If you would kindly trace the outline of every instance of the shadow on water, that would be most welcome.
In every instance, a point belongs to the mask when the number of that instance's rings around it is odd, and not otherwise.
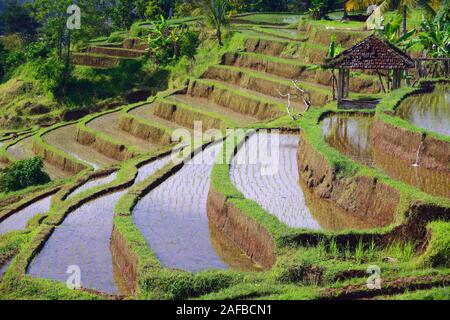
[[[323,229],[335,231],[348,230],[361,230],[373,228],[377,228],[386,224],[386,221],[380,218],[379,220],[375,219],[371,216],[364,219],[364,216],[358,216],[352,213],[349,213],[342,209],[335,203],[325,199],[321,199],[302,181],[300,181],[300,185],[303,190],[306,204],[311,211],[314,217]]]
[[[403,119],[408,121],[418,127],[449,136],[450,136],[450,87],[449,83],[444,85],[436,85],[435,89],[430,93],[413,95],[408,97],[404,100],[402,102],[396,110],[396,114]]]
[[[232,269],[243,271],[262,271],[262,268],[256,264],[224,234],[213,224],[209,222],[209,227],[211,243],[214,249],[229,267]]]
[[[448,172],[430,170],[420,166],[413,166],[413,164],[399,159],[389,154],[371,148],[369,141],[369,135],[371,126],[373,119],[367,116],[356,115],[334,114],[324,119],[322,123],[323,133],[323,137],[327,143],[343,154],[362,164],[379,169],[384,172],[392,178],[414,186],[432,195],[450,198],[450,173]]]

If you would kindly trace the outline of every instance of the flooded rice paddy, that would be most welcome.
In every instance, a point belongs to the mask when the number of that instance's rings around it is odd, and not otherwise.
[[[108,175],[104,177],[93,179],[88,181],[80,186],[70,193],[70,195],[66,198],[68,199],[73,197],[87,190],[103,185],[105,185],[115,180],[117,176],[117,172]]]
[[[62,150],[68,154],[81,161],[86,163],[96,169],[103,166],[107,166],[119,162],[110,158],[90,147],[77,142],[77,124],[72,124],[57,128],[56,130],[51,131],[43,136],[43,140],[50,145]]]
[[[31,158],[37,156],[33,151],[33,136],[30,136],[19,141],[15,144],[7,148],[7,152],[12,155],[15,159],[20,160]],[[46,160],[44,163],[44,171],[49,175],[52,180],[62,179],[67,178],[70,174],[56,166],[49,163]]]
[[[322,130],[325,141],[336,149],[341,153],[365,165],[373,166],[374,164],[372,149],[368,140],[369,129],[373,121],[372,117],[364,116],[334,115],[326,118],[322,121]]]
[[[45,244],[41,251],[28,267],[27,273],[35,277],[57,280],[65,282],[70,275],[66,273],[70,266],[79,266],[81,273],[81,283],[82,287],[112,294],[122,293],[118,278],[120,278],[115,271],[112,254],[110,248],[110,239],[113,226],[114,210],[119,199],[129,190],[127,189],[96,199],[82,206],[69,214],[61,225],[57,227]],[[147,178],[170,161],[169,156],[144,165],[140,168],[135,184]]]
[[[432,131],[445,135],[450,136],[450,87],[449,83],[444,85],[437,85],[433,92],[425,94],[412,95],[404,100],[396,110],[397,115],[418,127]]]
[[[113,274],[112,255],[110,249],[110,238],[113,226],[114,209],[117,202],[127,191],[121,191],[100,198],[86,204],[68,215],[61,226],[57,227],[45,244],[42,250],[29,267],[27,273],[35,277],[57,280],[64,282],[70,277],[66,272],[70,266],[79,266],[81,273],[81,283],[82,287],[114,294],[118,293]]]
[[[28,221],[36,215],[46,213],[50,209],[51,201],[51,195],[44,198],[11,215],[0,223],[0,235],[10,232],[15,231],[25,230],[27,225]]]
[[[115,140],[125,144],[134,146],[142,151],[154,150],[155,146],[148,141],[138,138],[121,129],[119,123],[120,112],[113,112],[104,115],[100,117],[96,118],[87,124],[87,126],[99,132],[101,132],[111,137]]]
[[[210,176],[215,159],[222,146],[218,143],[207,148],[188,161],[183,168],[140,200],[133,212],[133,219],[153,251],[163,266],[175,269],[180,269],[193,272],[197,272],[207,269],[227,269],[231,267],[243,270],[248,270],[254,268],[252,261],[247,257],[230,242],[226,242],[222,235],[218,235],[218,231],[209,225],[206,206],[210,183]]]
[[[360,163],[379,169],[394,179],[401,181],[414,186],[425,192],[438,196],[450,198],[450,173],[448,172],[430,170],[420,166],[413,166],[413,164],[388,154],[372,149],[369,140],[370,129],[373,120],[371,117],[355,115],[334,114],[324,119],[322,123],[323,135],[326,142],[343,154],[355,160]]]
[[[296,153],[299,141],[299,134],[264,133],[260,132],[252,135],[232,160],[230,173],[232,181],[245,197],[256,202],[269,213],[275,216],[281,221],[292,227],[311,229],[316,230],[321,228],[306,204],[304,195],[299,183],[299,178]]]

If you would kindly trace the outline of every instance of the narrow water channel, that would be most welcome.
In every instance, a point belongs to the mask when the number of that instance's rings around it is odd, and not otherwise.
[[[242,270],[249,270],[256,269],[252,261],[231,243],[226,241],[208,222],[206,207],[210,183],[210,175],[216,157],[222,146],[219,142],[199,153],[185,164],[183,168],[140,200],[133,212],[134,221],[161,263],[165,267],[195,272],[207,269],[227,269],[231,267]]]
[[[70,195],[66,198],[69,199],[87,190],[103,185],[105,185],[115,180],[117,176],[117,172],[114,172],[106,176],[90,180],[80,186],[70,193]]]
[[[12,259],[8,261],[0,267],[0,283],[2,279],[4,274],[9,266],[12,262]]]
[[[28,267],[27,273],[35,277],[51,279],[65,282],[70,275],[66,273],[70,266],[78,266],[81,273],[81,287],[92,289],[111,294],[123,293],[116,282],[117,276],[113,263],[113,259],[110,248],[110,240],[113,224],[115,207],[119,199],[129,190],[126,189],[94,200],[85,204],[68,215],[62,224],[56,228],[40,252]],[[149,163],[140,168],[135,183],[142,181],[157,171],[170,161],[170,157],[165,157]]]

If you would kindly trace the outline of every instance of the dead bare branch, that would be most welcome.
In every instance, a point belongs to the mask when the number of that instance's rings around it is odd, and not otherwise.
[[[283,94],[277,89],[278,92],[280,96],[284,98],[286,97],[288,98],[287,111],[291,119],[292,120],[296,120],[296,119],[293,113],[293,109],[291,105],[291,93]]]
[[[306,108],[305,111],[309,111],[309,110],[311,107],[311,100],[309,94],[303,89],[298,85],[298,80],[291,80],[291,81],[296,89],[300,92],[300,96],[302,99],[304,103]]]

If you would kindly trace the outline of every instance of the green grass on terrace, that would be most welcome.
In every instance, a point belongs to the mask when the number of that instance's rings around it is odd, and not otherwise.
[[[246,14],[240,14],[232,17],[232,19],[238,19],[236,20],[246,21],[257,24],[260,23],[264,24],[285,25],[290,25],[298,23],[301,17],[305,16],[301,14],[283,13],[248,13]]]
[[[243,68],[231,66],[223,65],[218,65],[215,67],[231,70],[236,72],[240,72],[248,76],[262,79],[276,83],[282,84],[288,86],[292,86],[291,80],[275,76],[273,76],[264,72],[260,72]],[[318,84],[306,81],[300,81],[300,85],[306,89],[309,90],[320,92],[324,94],[328,94],[331,92],[331,88]]]
[[[230,91],[234,93],[236,95],[263,102],[269,104],[273,105],[279,109],[284,112],[285,108],[283,104],[274,102],[272,99],[267,99],[263,97],[255,95],[252,94],[246,91],[241,91],[222,84],[212,81],[205,79],[196,79],[195,81],[206,84],[210,86],[214,86],[220,89]]]

